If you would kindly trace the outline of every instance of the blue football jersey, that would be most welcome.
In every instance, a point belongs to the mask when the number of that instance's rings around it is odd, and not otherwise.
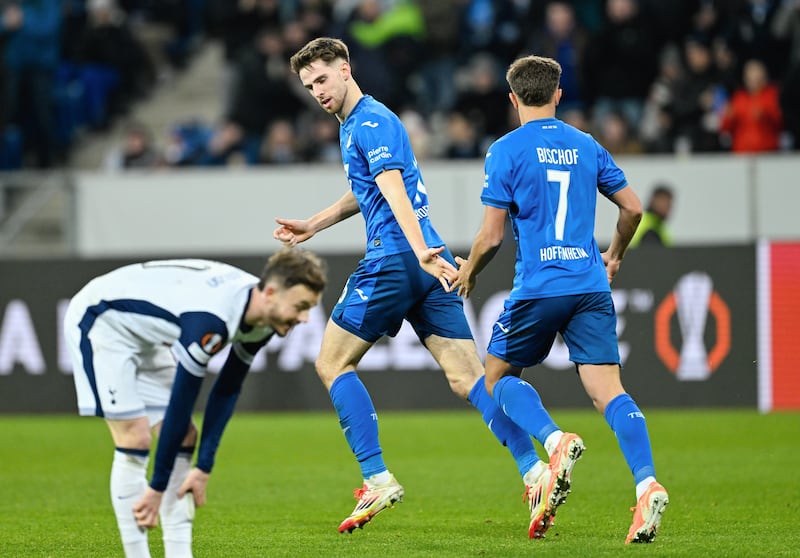
[[[374,178],[384,171],[395,169],[401,171],[406,190],[428,246],[436,247],[444,244],[432,226],[428,217],[428,198],[406,130],[397,116],[384,105],[366,94],[361,98],[340,128],[340,145],[344,167],[350,187],[356,198],[365,221],[367,242],[365,259],[369,259],[409,251],[410,247],[388,204],[380,192]]]
[[[606,149],[589,135],[555,118],[548,118],[531,121],[500,138],[490,147],[485,160],[485,181],[481,196],[482,204],[508,210],[517,244],[514,285],[509,298],[521,300],[606,291],[610,290],[603,262],[594,236],[595,216],[598,191],[607,196],[627,186],[627,180]]]

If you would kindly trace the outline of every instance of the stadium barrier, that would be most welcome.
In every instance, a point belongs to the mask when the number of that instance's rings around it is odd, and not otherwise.
[[[800,408],[800,390],[791,366],[792,344],[797,336],[796,316],[800,313],[800,243],[631,250],[614,285],[624,384],[643,407],[719,407]],[[47,261],[22,260],[0,262],[0,413],[37,413],[76,412],[70,361],[62,341],[61,320],[70,296],[92,277],[134,260],[128,259],[61,260]],[[240,399],[239,409],[254,411],[297,410],[331,410],[331,404],[312,367],[328,315],[360,254],[327,254],[331,284],[307,324],[300,324],[287,338],[274,338],[256,359]],[[451,393],[443,375],[406,323],[395,338],[382,340],[364,359],[359,370],[379,409],[453,409],[467,406]],[[481,275],[476,290],[465,306],[481,354],[511,283],[514,264],[513,246],[506,242],[490,268]],[[591,404],[583,391],[563,343],[558,340],[546,362],[524,373],[538,387],[546,404],[552,407],[587,407]],[[217,258],[258,274],[264,261],[263,257],[241,256]],[[212,376],[224,357],[224,353],[212,360]],[[213,382],[213,376],[205,381],[203,397]]]

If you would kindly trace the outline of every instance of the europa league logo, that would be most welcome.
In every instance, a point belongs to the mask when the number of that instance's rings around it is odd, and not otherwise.
[[[700,272],[693,272],[684,276],[678,281],[674,290],[677,301],[677,315],[683,342],[676,374],[679,380],[704,380],[709,376],[710,370],[707,360],[707,353],[703,340],[710,297],[713,289],[712,280],[707,274]]]
[[[656,310],[655,319],[655,343],[658,356],[680,381],[699,381],[706,380],[728,354],[731,340],[730,312],[725,302],[714,289],[711,277],[705,272],[695,271],[682,276],[677,282],[672,292],[668,294]],[[709,315],[714,318],[716,329],[716,341],[710,351],[705,344],[705,334]],[[680,352],[676,350],[672,343],[670,322],[676,314],[682,341]]]

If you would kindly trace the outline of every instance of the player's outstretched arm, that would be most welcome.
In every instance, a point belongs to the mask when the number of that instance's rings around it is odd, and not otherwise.
[[[427,245],[412,205],[405,188],[401,172],[395,168],[381,173],[375,179],[379,189],[389,205],[393,214],[417,258],[422,269],[431,275],[437,278],[445,289],[450,289],[446,278],[455,274],[456,270],[450,263],[438,255],[445,250],[444,246],[431,248]]]
[[[619,208],[619,214],[612,240],[608,248],[602,255],[606,270],[609,283],[611,282],[619,270],[626,251],[642,217],[642,207],[640,199],[631,186],[628,185],[610,196],[610,200]]]
[[[486,205],[481,228],[476,236],[467,259],[456,257],[456,262],[459,266],[457,273],[451,280],[451,291],[457,289],[458,295],[468,298],[476,283],[477,276],[492,259],[502,243],[505,231],[506,210]]]
[[[274,219],[280,226],[274,230],[273,237],[287,246],[292,246],[310,239],[318,232],[350,217],[361,211],[353,192],[349,191],[335,203],[311,217],[303,220],[278,218]]]

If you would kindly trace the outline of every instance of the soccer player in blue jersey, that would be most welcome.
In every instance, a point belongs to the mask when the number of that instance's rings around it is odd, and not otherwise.
[[[363,94],[352,76],[347,46],[341,40],[323,37],[310,41],[291,58],[291,67],[321,107],[340,121],[340,142],[342,157],[350,189],[336,203],[305,220],[280,218],[273,237],[290,245],[310,239],[316,233],[360,212],[366,223],[367,247],[365,256],[349,279],[328,323],[316,364],[318,374],[328,390],[346,439],[360,466],[364,485],[356,491],[357,503],[352,513],[339,525],[339,532],[351,532],[367,523],[378,513],[402,499],[404,491],[384,462],[378,434],[377,414],[369,394],[355,371],[359,362],[372,345],[384,335],[395,336],[406,318],[443,370],[453,391],[476,407],[495,436],[509,448],[524,479],[529,478],[538,460],[530,436],[507,418],[485,390],[482,366],[458,295],[448,291],[444,273],[455,273],[454,261],[428,218],[428,196],[405,129],[396,115],[371,96]]]
[[[502,242],[506,217],[511,219],[517,246],[514,285],[492,332],[485,368],[487,390],[514,422],[539,439],[558,429],[534,388],[520,377],[523,369],[544,361],[558,332],[562,335],[587,394],[613,430],[635,479],[637,504],[626,542],[652,542],[669,499],[664,487],[657,482],[647,427],[642,412],[621,384],[615,312],[609,288],[642,215],[640,200],[606,150],[590,136],[554,118],[561,93],[559,86],[561,67],[554,59],[530,56],[516,60],[507,71],[511,102],[519,114],[521,126],[498,140],[488,150],[485,161],[485,180],[481,196],[486,213],[467,260],[456,258],[459,268],[457,276],[450,276],[452,289],[467,298],[475,285],[477,275],[487,265]],[[540,500],[546,527],[569,490],[571,467],[564,468],[564,476],[554,478],[552,468],[544,469],[529,491]],[[598,191],[618,206],[619,215],[612,241],[601,255],[593,235]],[[531,505],[532,520],[541,516]]]
[[[226,264],[203,260],[167,260],[128,265],[93,279],[72,298],[65,316],[65,336],[74,368],[74,377],[80,415],[105,417],[115,445],[110,484],[111,498],[126,558],[149,558],[147,529],[157,526],[160,514],[166,558],[190,558],[194,507],[205,504],[205,492],[217,449],[255,354],[274,335],[285,336],[294,325],[308,320],[310,309],[318,303],[326,282],[324,263],[317,256],[301,250],[283,249],[269,257],[260,278]],[[190,466],[198,434],[190,418],[210,359],[229,343],[232,347],[207,400],[196,465]],[[152,478],[148,487],[146,476],[152,435],[159,435]]]

